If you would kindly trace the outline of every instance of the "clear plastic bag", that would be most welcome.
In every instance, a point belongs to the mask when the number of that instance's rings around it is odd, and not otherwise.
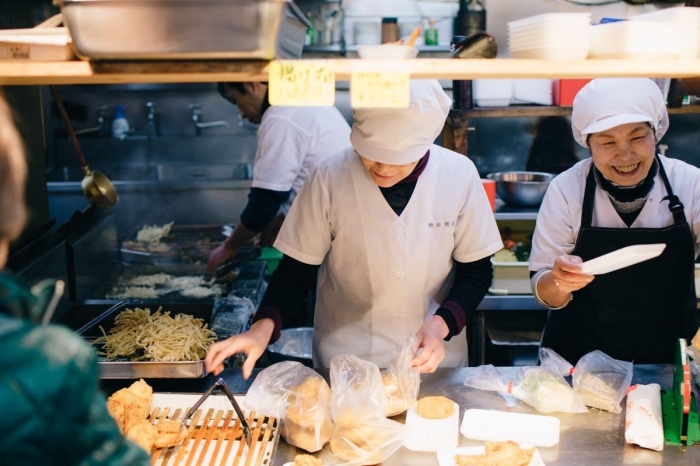
[[[330,451],[347,465],[371,465],[380,463],[400,448],[403,443],[406,432],[403,424],[388,419],[384,416],[387,400],[379,369],[376,364],[362,360],[353,355],[340,355],[331,360],[330,374],[332,390],[331,412],[335,427],[330,442]]]
[[[541,366],[551,371],[564,377],[572,375],[574,371],[574,366],[553,350],[549,348],[542,347],[539,351],[540,363]]]
[[[416,369],[412,367],[412,360],[418,348],[418,343],[415,335],[411,335],[406,340],[399,354],[392,361],[386,370],[382,371],[381,376],[387,400],[387,404],[384,409],[384,414],[389,417],[397,415],[405,411],[411,407],[416,403],[420,386],[420,374]]]
[[[250,409],[262,414],[279,418],[283,420],[281,433],[287,442],[306,451],[315,452],[321,449],[330,439],[333,429],[330,411],[331,391],[325,380],[313,370],[298,362],[287,361],[275,364],[260,372],[246,394],[246,403]]]
[[[572,413],[588,412],[585,405],[562,376],[543,367],[523,367],[519,369],[516,380],[507,382],[501,373],[492,364],[470,369],[463,385],[487,391],[494,391],[504,394],[508,394],[531,406],[541,413],[551,413],[555,412]]]
[[[620,404],[630,386],[633,373],[633,363],[617,360],[598,350],[595,350],[583,356],[576,365],[573,375],[573,383],[574,389],[581,397],[586,406],[592,407],[615,413],[620,413],[622,409]]]

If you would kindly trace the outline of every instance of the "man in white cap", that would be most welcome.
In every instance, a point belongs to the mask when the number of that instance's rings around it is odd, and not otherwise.
[[[432,372],[439,366],[464,366],[467,362],[466,321],[486,293],[493,277],[490,256],[503,247],[499,232],[477,170],[468,158],[433,144],[447,117],[451,101],[436,81],[411,81],[410,105],[403,109],[355,109],[351,138],[353,148],[320,162],[306,181],[290,211],[274,246],[284,253],[249,331],[213,345],[206,358],[207,370],[218,372],[225,358],[242,351],[249,357],[243,367],[244,378],[249,376],[255,362],[270,343],[277,340],[283,323],[290,318],[318,277],[313,343],[314,366],[328,368],[332,357],[349,352],[385,368],[411,334],[416,334],[420,345],[412,365],[422,372]]]
[[[642,363],[673,363],[677,338],[691,339],[698,328],[697,303],[694,282],[694,261],[699,251],[698,240],[700,229],[700,170],[686,163],[656,154],[656,145],[667,129],[669,121],[663,95],[653,80],[640,79],[594,79],[579,92],[573,103],[572,124],[573,134],[578,143],[591,150],[591,158],[582,161],[553,180],[548,189],[538,215],[529,264],[534,296],[550,310],[541,345],[552,348],[572,363],[590,351],[600,350],[615,358]],[[592,275],[581,273],[580,263],[627,246],[665,242],[666,248],[659,257],[604,274]]]

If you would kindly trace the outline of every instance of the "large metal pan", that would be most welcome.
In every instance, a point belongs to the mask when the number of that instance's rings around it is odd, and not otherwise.
[[[116,204],[120,200],[115,188],[108,178],[98,171],[91,171],[87,163],[61,99],[55,86],[49,86],[62,118],[66,126],[85,176],[81,183],[82,190],[89,201],[94,205],[100,208],[106,209]]]

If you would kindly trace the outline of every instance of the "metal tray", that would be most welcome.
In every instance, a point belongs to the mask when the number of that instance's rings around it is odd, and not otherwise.
[[[169,235],[161,240],[158,244],[166,246],[168,250],[151,250],[148,243],[137,241],[137,233],[145,225],[139,225],[131,231],[126,241],[122,242],[120,250],[122,261],[128,264],[136,263],[143,264],[206,263],[211,251],[224,241],[221,225],[174,225],[171,229]]]
[[[57,0],[70,33],[76,54],[83,59],[104,60],[153,59],[249,59],[300,58],[309,22],[291,0],[153,0],[146,1],[128,0]]]
[[[143,264],[118,267],[114,273],[85,301],[94,304],[98,301],[116,303],[122,300],[128,300],[134,302],[149,303],[211,303],[216,299],[214,295],[203,298],[196,298],[184,296],[178,291],[171,291],[154,298],[145,299],[133,298],[120,298],[108,297],[113,289],[119,286],[121,280],[137,276],[164,273],[178,277],[187,276],[203,276],[207,281],[208,277],[204,264],[165,264],[161,265]],[[230,290],[231,283],[220,283],[222,289],[221,296],[227,295]]]
[[[98,362],[100,370],[100,378],[105,379],[171,378],[201,378],[207,375],[204,360],[175,362],[135,361],[111,361],[101,356]],[[158,307],[153,305],[143,306],[127,302],[120,302],[98,316],[75,332],[80,335],[90,343],[102,335],[100,326],[108,332],[114,324],[115,318],[123,309],[137,307],[149,307],[153,313]],[[197,318],[201,318],[209,325],[211,321],[212,305],[193,305],[163,304],[163,310],[175,314],[180,313],[189,314]]]

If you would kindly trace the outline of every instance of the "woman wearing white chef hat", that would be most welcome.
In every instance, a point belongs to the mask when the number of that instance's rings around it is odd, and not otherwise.
[[[554,179],[548,189],[538,215],[530,259],[533,291],[538,300],[550,310],[541,345],[552,348],[574,364],[585,353],[598,349],[616,358],[642,363],[673,363],[677,338],[691,339],[698,327],[697,306],[694,283],[694,261],[698,251],[698,235],[700,231],[700,170],[686,163],[656,154],[656,144],[667,130],[669,122],[663,95],[653,80],[641,79],[596,79],[587,84],[577,95],[573,103],[572,130],[578,143],[591,150],[591,158],[580,162]],[[581,273],[580,263],[627,246],[665,242],[666,248],[659,257],[608,273],[595,276]]]
[[[352,148],[319,163],[307,179],[289,213],[274,246],[285,254],[273,276],[250,331],[213,345],[206,358],[207,370],[215,372],[227,357],[243,351],[249,356],[242,370],[246,378],[268,344],[278,339],[282,325],[289,320],[318,277],[313,344],[314,366],[329,367],[332,357],[350,352],[385,368],[410,334],[417,333],[421,349],[412,363],[421,372],[432,372],[439,365],[462,366],[467,364],[466,319],[485,295],[493,277],[490,256],[503,247],[499,233],[476,167],[466,157],[432,144],[445,122],[451,102],[436,81],[411,81],[409,107],[401,109],[356,109],[351,135]]]

